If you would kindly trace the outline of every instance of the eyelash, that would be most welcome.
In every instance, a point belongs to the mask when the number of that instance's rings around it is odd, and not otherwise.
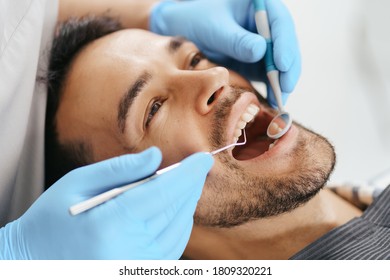
[[[206,59],[206,58],[202,52],[197,52],[192,58],[190,62],[190,70],[194,69],[201,61]]]
[[[159,100],[154,100],[150,108],[149,112],[146,119],[145,126],[146,128],[149,127],[150,123],[155,115],[159,110],[163,104],[163,101]]]

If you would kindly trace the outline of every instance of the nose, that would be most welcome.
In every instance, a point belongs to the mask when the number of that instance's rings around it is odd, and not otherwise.
[[[223,67],[214,67],[209,69],[190,71],[186,71],[187,79],[184,79],[185,82],[183,86],[185,89],[184,95],[186,96],[187,102],[191,102],[194,106],[195,109],[199,114],[204,115],[208,114],[213,108],[219,99],[222,95],[224,91],[229,85],[229,73],[227,69]]]

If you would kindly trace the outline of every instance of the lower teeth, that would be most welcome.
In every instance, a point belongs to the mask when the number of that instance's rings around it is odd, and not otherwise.
[[[274,142],[269,145],[269,149],[267,150],[270,150],[275,146],[278,141],[279,140],[275,140]]]

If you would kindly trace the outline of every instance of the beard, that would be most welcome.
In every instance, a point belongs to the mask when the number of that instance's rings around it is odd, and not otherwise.
[[[328,180],[335,165],[335,150],[326,138],[294,122],[299,130],[298,140],[293,150],[285,156],[286,161],[291,162],[291,172],[280,174],[276,173],[272,174],[265,174],[259,170],[258,174],[249,173],[226,151],[216,155],[222,167],[212,176],[208,175],[203,193],[195,213],[194,220],[195,224],[204,226],[226,228],[241,225],[249,221],[279,215],[293,210],[308,201],[318,193]],[[245,90],[238,88],[232,88],[231,96],[218,104],[214,119],[213,128],[209,141],[215,150],[227,144],[225,128],[229,114],[233,105]],[[260,100],[264,105],[266,101]]]

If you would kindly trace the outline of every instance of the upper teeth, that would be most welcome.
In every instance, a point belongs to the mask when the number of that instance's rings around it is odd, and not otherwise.
[[[253,104],[250,104],[245,111],[241,116],[239,121],[238,122],[234,131],[233,138],[234,136],[234,142],[237,142],[238,138],[240,137],[242,133],[242,129],[244,129],[248,123],[252,122],[254,119],[254,118],[259,111],[260,109],[259,107]]]

